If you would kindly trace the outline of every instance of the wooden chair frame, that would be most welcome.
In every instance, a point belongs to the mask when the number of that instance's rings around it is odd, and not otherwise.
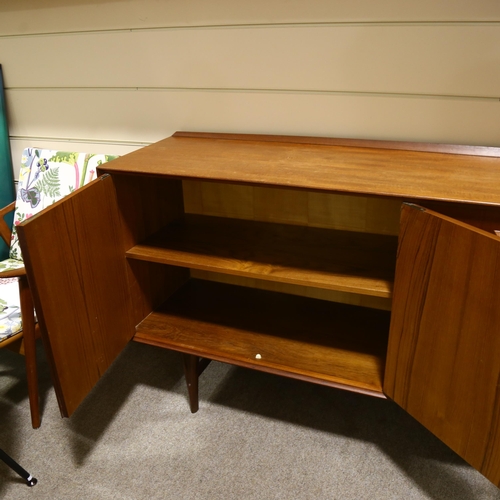
[[[1,348],[6,347],[25,356],[27,382],[29,398],[32,426],[34,429],[40,427],[41,420],[40,416],[36,353],[36,340],[39,335],[39,330],[38,325],[35,320],[33,301],[24,266],[23,268],[12,270],[0,271],[0,278],[10,278],[15,277],[19,278],[20,301],[22,322],[23,327],[22,331],[8,339],[0,343]],[[11,237],[11,229],[5,221],[4,217],[15,209],[15,202],[13,202],[0,210],[0,235],[8,247],[10,247]]]

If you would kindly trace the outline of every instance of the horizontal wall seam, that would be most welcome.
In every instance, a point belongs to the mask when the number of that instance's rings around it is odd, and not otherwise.
[[[14,34],[0,34],[0,39],[5,38],[18,38],[52,36],[83,35],[123,33],[132,32],[165,31],[192,30],[211,30],[234,29],[265,29],[288,28],[331,28],[336,27],[340,28],[345,27],[418,27],[427,26],[431,27],[474,26],[482,26],[480,27],[493,26],[500,27],[500,20],[496,21],[467,21],[356,21],[334,22],[259,23],[245,24],[246,23],[225,24],[177,26],[140,27],[118,28],[91,30],[73,30],[57,32],[46,32]]]
[[[370,91],[328,90],[313,89],[253,88],[219,88],[197,87],[171,87],[167,86],[143,87],[114,87],[110,86],[102,87],[66,87],[5,87],[5,92],[195,92],[218,93],[254,93],[277,94],[293,94],[330,95],[378,97],[434,99],[469,100],[492,101],[500,101],[500,96],[488,96],[448,94],[390,92]]]

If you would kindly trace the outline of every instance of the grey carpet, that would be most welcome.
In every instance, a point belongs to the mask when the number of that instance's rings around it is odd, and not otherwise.
[[[216,363],[210,365],[200,379],[200,411],[192,416],[189,410],[179,355],[162,349],[131,343],[71,419],[61,419],[43,352],[39,345],[42,425],[38,430],[31,429],[24,375],[24,358],[0,349],[0,446],[15,458],[39,480],[34,488],[26,487],[10,469],[0,462],[0,499],[71,499],[216,499],[357,500],[388,499],[479,500],[500,499],[500,490],[466,464],[437,439],[391,402]]]

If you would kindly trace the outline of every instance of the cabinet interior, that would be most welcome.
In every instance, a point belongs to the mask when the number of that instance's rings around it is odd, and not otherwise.
[[[124,222],[131,235],[125,253],[139,290],[157,290],[157,295],[147,298],[153,311],[136,326],[135,340],[225,362],[383,397],[382,388],[396,256],[400,200],[205,181],[156,179],[171,196],[170,216],[164,226],[157,220],[157,207],[142,208],[142,214],[151,224],[139,223],[136,214]],[[119,192],[128,193],[128,183],[134,186],[134,196],[138,196],[137,177],[113,175],[119,199],[131,201]],[[157,286],[151,287],[151,276],[163,276]],[[144,185],[143,198],[148,199],[149,186]],[[170,284],[164,288],[159,283],[166,278]],[[131,230],[137,222],[142,230]]]

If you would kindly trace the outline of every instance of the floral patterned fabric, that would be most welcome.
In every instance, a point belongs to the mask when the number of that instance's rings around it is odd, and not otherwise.
[[[14,224],[9,257],[13,259],[22,260],[21,252],[15,227],[23,221],[40,212],[45,208],[89,182],[96,177],[96,169],[100,165],[117,157],[115,156],[46,150],[27,148],[23,152],[14,217]]]
[[[25,266],[22,260],[14,259],[10,259],[10,258],[0,262],[0,272],[3,271],[19,269]]]
[[[9,279],[0,279],[0,342],[19,332],[22,328],[19,293],[18,280],[17,278],[13,278]]]
[[[117,157],[108,155],[58,151],[33,148],[26,148],[23,153],[19,179],[9,257],[0,263],[0,271],[22,268],[24,266],[17,234],[16,226],[92,180],[96,177],[96,170],[98,166]],[[0,342],[20,330],[22,326],[20,318],[18,279],[0,279]]]

